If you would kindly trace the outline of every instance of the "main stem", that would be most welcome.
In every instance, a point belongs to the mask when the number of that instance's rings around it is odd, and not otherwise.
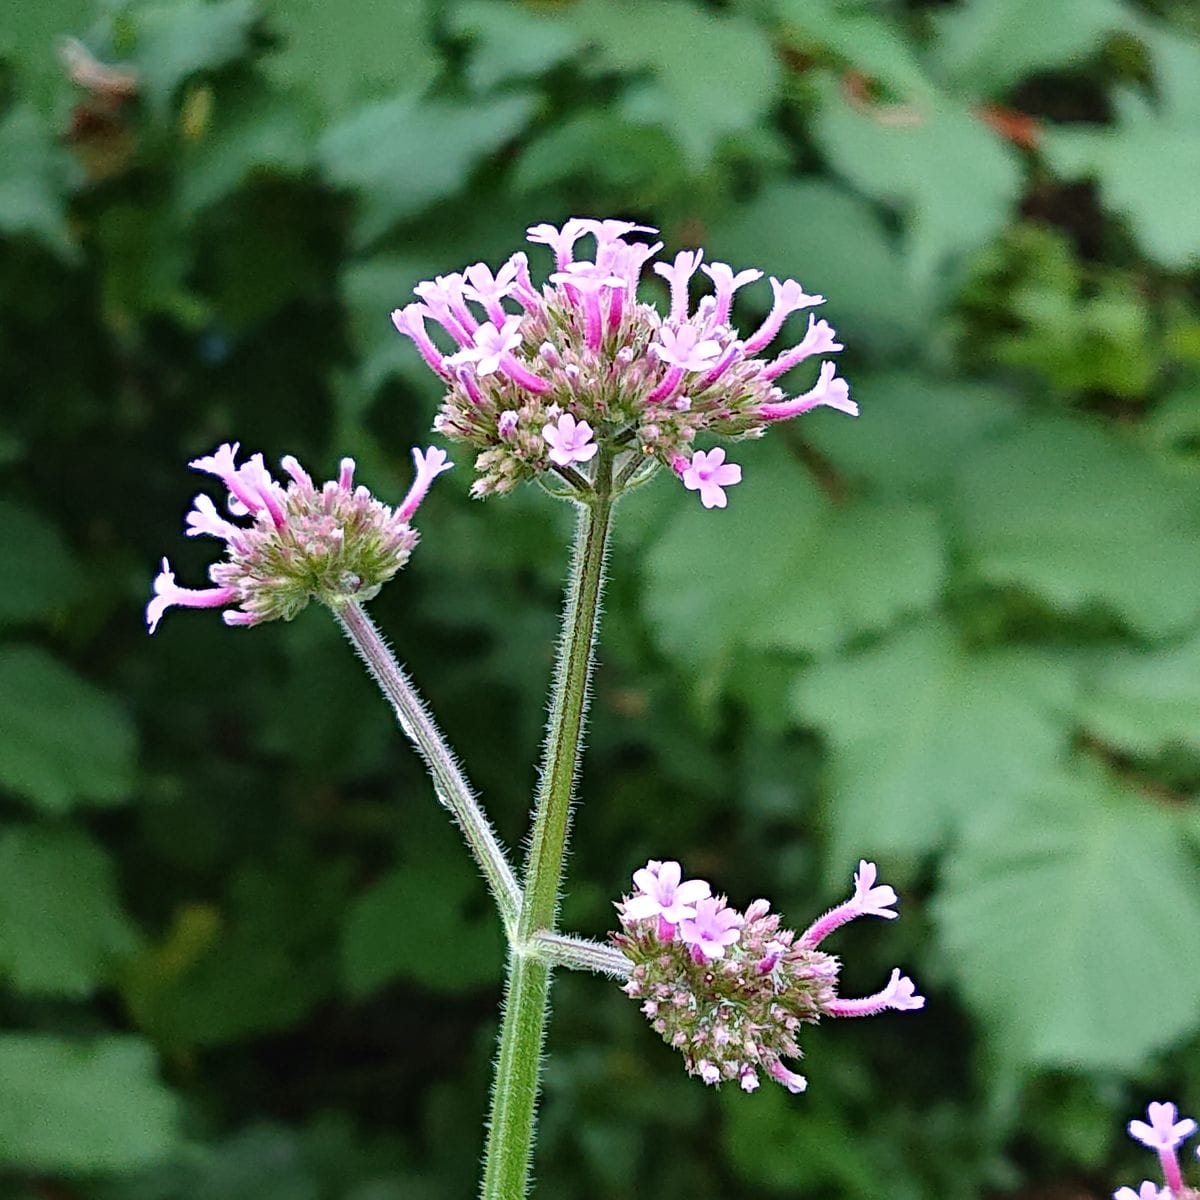
[[[550,965],[539,953],[533,934],[543,930],[553,933],[564,866],[573,787],[580,751],[603,582],[605,553],[613,502],[608,488],[613,470],[605,454],[596,471],[597,491],[579,506],[577,528],[532,832],[517,937],[511,946],[481,1195],[484,1200],[521,1200],[527,1195],[543,1043],[548,1014]]]

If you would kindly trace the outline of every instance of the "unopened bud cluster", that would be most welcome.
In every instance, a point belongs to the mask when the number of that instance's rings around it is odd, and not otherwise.
[[[802,342],[770,360],[760,355],[780,331],[788,314],[824,303],[823,296],[806,294],[797,281],[770,279],[775,301],[764,323],[743,339],[730,321],[735,292],[763,276],[757,269],[736,272],[725,263],[703,264],[703,250],[681,251],[671,263],[653,266],[669,287],[670,307],[665,316],[637,296],[643,268],[663,246],[627,239],[657,230],[625,221],[572,218],[561,228],[543,224],[528,229],[528,238],[553,250],[556,267],[540,290],[532,283],[526,254],[518,251],[495,273],[483,262],[416,286],[418,301],[392,312],[394,327],[413,341],[429,367],[445,382],[447,392],[434,429],[478,449],[473,495],[502,493],[549,470],[586,485],[599,449],[628,458],[631,468],[669,466],[707,507],[725,507],[724,488],[741,481],[741,467],[725,461],[724,449],[695,450],[698,436],[757,437],[767,424],[825,404],[857,415],[846,384],[827,360],[813,389],[789,400],[776,381],[800,362],[843,349],[829,323],[811,318]],[[707,275],[714,289],[692,308],[688,288],[700,271]],[[595,242],[593,259],[575,259],[575,243],[588,236]],[[439,348],[425,326],[430,321],[440,327],[451,347]]]
[[[837,996],[839,960],[818,948],[825,935],[860,915],[896,916],[894,889],[875,885],[875,864],[861,862],[854,897],[826,914],[801,935],[788,928],[766,900],[756,900],[742,913],[733,908],[703,880],[684,880],[678,862],[652,860],[633,875],[635,890],[616,906],[623,930],[611,938],[633,965],[623,990],[641,1003],[641,1010],[666,1043],[682,1052],[687,1072],[712,1085],[736,1081],[743,1090],[752,1091],[760,1085],[760,1070],[795,1094],[806,1089],[806,1080],[783,1063],[802,1056],[797,1037],[802,1025],[817,1023],[822,1016],[867,1016],[891,1008],[907,1010],[924,1006],[910,979],[895,970],[886,989],[866,999],[844,1000]]]
[[[1114,1194],[1114,1200],[1200,1200],[1200,1189],[1189,1188],[1184,1182],[1178,1156],[1179,1146],[1197,1131],[1197,1122],[1190,1118],[1180,1118],[1175,1104],[1171,1102],[1153,1102],[1148,1105],[1147,1121],[1131,1120],[1127,1128],[1131,1138],[1157,1153],[1164,1180],[1162,1188],[1151,1180],[1144,1180],[1136,1190],[1129,1187],[1120,1187]]]
[[[198,495],[186,519],[187,536],[210,535],[225,542],[226,558],[210,567],[211,589],[180,588],[165,558],[145,617],[152,633],[168,607],[224,608],[223,619],[228,625],[252,625],[275,619],[291,620],[312,598],[332,606],[351,600],[367,601],[405,565],[420,536],[409,522],[435,477],[450,466],[442,450],[413,451],[418,475],[401,506],[393,510],[353,483],[355,463],[344,458],[337,478],[318,488],[293,456],[284,457],[281,464],[289,479],[286,488],[271,476],[260,453],[237,465],[238,444],[225,444],[209,456],[192,461],[192,468],[220,477],[227,489],[229,515],[247,520],[243,525],[222,516],[209,496]]]

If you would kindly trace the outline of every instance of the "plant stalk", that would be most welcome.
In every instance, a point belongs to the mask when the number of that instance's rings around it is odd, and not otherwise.
[[[522,893],[505,853],[441,733],[417,691],[391,653],[379,631],[361,605],[351,601],[334,610],[338,622],[392,706],[401,729],[417,749],[429,771],[438,801],[451,812],[488,884],[510,937],[516,930],[522,911]]]
[[[504,1009],[494,1079],[482,1191],[482,1200],[523,1200],[528,1191],[543,1043],[548,1016],[550,965],[537,949],[533,935],[553,934],[564,867],[573,788],[581,747],[603,583],[606,547],[613,503],[611,491],[612,465],[610,456],[602,450],[593,493],[580,506],[542,764],[516,940],[510,952]]]

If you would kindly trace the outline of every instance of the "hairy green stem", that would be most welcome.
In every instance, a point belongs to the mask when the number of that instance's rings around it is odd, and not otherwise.
[[[360,604],[349,602],[334,610],[339,624],[391,704],[400,727],[422,756],[433,782],[437,798],[453,815],[493,894],[509,936],[516,930],[522,908],[522,893],[506,855],[447,744],[411,681],[396,661],[375,625]]]
[[[482,1192],[483,1200],[520,1200],[527,1195],[544,1036],[548,1015],[550,964],[537,947],[535,936],[553,935],[565,859],[573,788],[581,745],[589,689],[593,646],[599,618],[606,547],[612,509],[610,457],[602,450],[592,494],[579,505],[577,529],[559,649],[517,935],[510,954],[503,1019],[495,1071]]]
[[[628,979],[631,969],[630,960],[617,948],[589,939],[547,931],[538,931],[528,944],[532,950],[554,965],[564,966],[570,969],[589,971],[619,979]]]

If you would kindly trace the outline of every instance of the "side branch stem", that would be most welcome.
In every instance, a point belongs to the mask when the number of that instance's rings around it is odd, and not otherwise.
[[[421,755],[431,776],[437,798],[455,819],[493,894],[505,926],[512,933],[518,924],[522,907],[522,893],[506,855],[447,744],[411,681],[396,661],[372,620],[358,603],[350,602],[334,610],[339,624],[391,704],[400,727]]]

